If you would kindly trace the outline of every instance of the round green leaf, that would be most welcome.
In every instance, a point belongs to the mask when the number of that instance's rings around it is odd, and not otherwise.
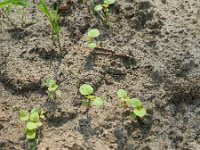
[[[111,4],[115,3],[115,0],[104,0],[104,3],[111,5]]]
[[[38,127],[37,123],[32,122],[28,122],[26,126],[28,130],[33,130],[37,128]]]
[[[135,108],[134,113],[136,116],[143,117],[145,114],[146,116],[146,109],[144,108],[140,108],[142,109],[136,109]]]
[[[52,86],[57,83],[52,79],[47,79],[45,85],[48,87]]]
[[[31,115],[32,113],[36,113],[40,114],[41,110],[37,108],[35,108],[31,110]]]
[[[96,12],[97,10],[97,12],[102,10],[103,9],[102,5],[98,4],[100,5],[96,5],[94,9]]]
[[[36,112],[32,113],[30,115],[30,120],[33,122],[38,122],[40,117],[38,113]]]
[[[134,99],[131,99],[128,101],[131,107],[136,108],[137,107],[141,107],[142,105],[141,101],[137,98],[132,98]]]
[[[93,93],[93,89],[90,85],[86,84],[85,84],[81,85],[81,86],[79,90],[81,94],[82,95],[86,96],[89,95]]]
[[[29,113],[26,111],[22,110],[21,109],[19,113],[20,117],[20,120],[23,121],[28,121],[29,117]]]
[[[28,140],[29,138],[30,140],[35,139],[36,135],[36,132],[34,130],[30,130],[28,131],[27,132],[26,136]]]
[[[117,93],[117,94],[120,98],[124,98],[127,97],[128,93],[128,92],[123,89],[119,89]]]
[[[92,101],[91,105],[94,106],[99,106],[97,107],[103,106],[103,101],[100,97],[96,97],[94,101]]]
[[[87,43],[87,47],[91,49],[93,49],[97,47],[96,43],[92,42],[93,43]]]
[[[97,29],[92,29],[88,32],[88,36],[92,38],[98,37],[100,34],[99,30]]]

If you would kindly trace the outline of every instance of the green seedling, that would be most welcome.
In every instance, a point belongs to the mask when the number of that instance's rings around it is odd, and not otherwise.
[[[87,47],[91,49],[94,49],[97,45],[95,39],[97,37],[101,34],[100,33],[98,29],[91,29],[88,33]]]
[[[104,0],[103,2],[99,4],[94,7],[95,12],[101,17],[103,21],[105,21],[110,28],[111,28],[111,24],[109,20],[109,18],[111,15],[112,14],[109,9],[110,5],[114,4],[115,2],[115,0]]]
[[[39,109],[35,109],[35,108],[31,110],[31,112],[26,111],[24,110],[20,110],[19,114],[20,118],[20,120],[26,123],[25,134],[28,141],[32,150],[35,150],[36,148],[36,144],[38,143],[37,136],[38,138],[39,129],[42,125],[42,124],[41,120],[44,119],[43,111]]]
[[[53,44],[54,43],[54,39],[56,39],[58,43],[58,46],[61,53],[62,49],[60,39],[60,35],[61,29],[58,23],[59,19],[58,6],[56,10],[50,10],[47,5],[45,1],[46,0],[39,0],[40,4],[37,6],[40,11],[47,17],[50,23],[52,35]]]
[[[56,99],[61,97],[61,90],[59,90],[59,86],[57,85],[55,80],[51,79],[47,79],[45,84],[48,88],[48,96],[53,99]]]
[[[97,97],[93,95],[94,90],[93,90],[92,86],[91,86],[87,84],[83,84],[83,86],[82,84],[79,90],[81,94],[81,95],[85,96],[87,100],[82,102],[82,105],[87,107],[88,108],[94,106],[100,107],[103,106],[104,102],[103,101],[100,97]]]
[[[121,107],[126,108],[132,108],[133,110],[132,114],[131,115],[132,118],[138,117],[142,117],[146,115],[146,110],[143,106],[141,101],[137,98],[131,98],[128,96],[128,92],[127,91],[123,89],[119,89],[117,93],[118,97],[122,98],[121,99]]]
[[[4,8],[3,9],[5,8],[3,15],[5,16],[12,25],[16,27],[13,22],[9,16],[11,12],[11,7],[14,6],[16,7],[14,8],[21,6],[22,8],[22,15],[21,19],[22,21],[22,25],[25,24],[26,20],[26,10],[25,8],[29,5],[30,5],[32,4],[26,1],[28,0],[5,0],[1,2],[0,3],[0,8]]]

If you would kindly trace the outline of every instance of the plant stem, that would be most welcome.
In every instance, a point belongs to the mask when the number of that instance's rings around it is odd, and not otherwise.
[[[58,43],[58,46],[61,54],[62,50],[60,39],[60,36],[57,34],[56,35]]]

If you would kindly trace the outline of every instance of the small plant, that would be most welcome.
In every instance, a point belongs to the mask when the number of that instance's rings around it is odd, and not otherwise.
[[[121,99],[121,107],[126,108],[132,108],[133,110],[132,114],[131,115],[132,118],[139,117],[144,117],[142,116],[146,115],[146,110],[143,106],[141,101],[137,98],[132,98],[132,99],[128,96],[128,92],[127,91],[123,89],[119,89],[117,93],[118,97],[122,98]]]
[[[3,10],[4,14],[4,15],[12,25],[16,27],[9,16],[11,12],[11,7],[13,6],[17,7],[19,6],[23,7],[21,21],[22,19],[22,25],[25,24],[26,17],[26,13],[25,8],[26,7],[29,5],[30,5],[32,4],[26,1],[28,0],[5,0],[1,2],[0,3],[0,8],[5,8],[4,12]]]
[[[58,6],[56,10],[50,10],[47,5],[45,1],[46,0],[39,0],[40,4],[37,6],[40,11],[47,17],[50,23],[52,34],[52,39],[54,43],[54,38],[56,38],[60,52],[62,51],[60,39],[60,33],[61,29],[58,23],[59,19]]]
[[[37,140],[39,130],[38,130],[42,125],[42,124],[41,120],[44,119],[43,111],[39,109],[34,109],[36,108],[32,109],[30,113],[29,112],[24,110],[20,110],[19,114],[20,118],[21,121],[26,122],[26,126],[25,131],[26,137],[29,143],[32,150],[35,150],[36,149],[36,145],[38,141]]]
[[[115,0],[104,0],[103,2],[97,5],[96,5],[94,9],[97,13],[102,19],[102,20],[106,22],[111,29],[111,24],[109,20],[109,18],[111,15],[111,13],[109,9],[109,6],[115,3]]]
[[[93,49],[97,46],[95,39],[97,37],[101,34],[100,33],[98,29],[91,29],[88,33],[88,37],[87,46],[88,48]]]
[[[47,79],[46,83],[45,84],[48,88],[48,96],[53,99],[55,99],[61,97],[61,91],[59,90],[59,86],[57,85],[55,80],[51,79]]]
[[[88,108],[92,106],[96,106],[100,107],[103,106],[103,100],[99,97],[94,96],[93,93],[94,90],[93,89],[90,85],[86,84],[85,84],[81,85],[81,86],[79,90],[81,94],[81,95],[85,96],[87,100],[82,102],[82,105],[88,107]]]

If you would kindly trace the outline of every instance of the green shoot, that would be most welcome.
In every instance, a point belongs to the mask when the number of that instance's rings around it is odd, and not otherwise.
[[[60,33],[61,29],[58,23],[59,19],[58,7],[56,10],[50,10],[47,5],[45,1],[46,0],[39,0],[40,4],[37,6],[40,11],[47,17],[50,23],[52,35],[53,38],[52,39],[54,43],[54,38],[56,38],[60,52],[62,51],[60,39]]]
[[[22,25],[25,24],[26,14],[25,7],[26,7],[32,3],[27,2],[27,0],[5,0],[2,2],[0,2],[0,8],[6,8],[5,12],[4,13],[5,16],[12,25],[16,27],[16,25],[14,25],[10,17],[9,16],[11,12],[11,7],[14,6],[16,7],[19,6],[23,7],[22,14]]]
[[[93,93],[94,90],[93,89],[90,85],[86,84],[85,84],[81,85],[81,86],[79,90],[81,94],[81,95],[85,96],[87,100],[82,102],[82,105],[87,107],[88,108],[94,106],[100,107],[103,106],[103,102],[104,103],[102,99],[99,97],[94,96]]]
[[[97,46],[95,39],[97,37],[101,34],[100,33],[98,29],[91,29],[88,33],[88,37],[87,46],[88,48],[93,49]]]
[[[103,2],[97,5],[96,5],[94,9],[97,14],[101,17],[103,21],[105,21],[110,28],[111,28],[111,24],[109,20],[109,18],[111,15],[111,13],[109,9],[110,5],[114,4],[115,2],[115,0],[104,0]]]
[[[29,112],[24,110],[20,110],[19,114],[20,120],[26,123],[26,126],[25,131],[26,137],[30,145],[32,150],[35,150],[36,148],[37,140],[36,140],[38,136],[39,127],[43,126],[42,125],[41,119],[44,119],[43,111],[39,109],[34,109],[36,108],[32,109],[30,113]]]
[[[56,99],[61,97],[61,91],[59,90],[59,86],[57,85],[55,80],[51,79],[47,79],[46,83],[45,84],[48,88],[48,96],[52,99]]]
[[[132,114],[131,115],[132,118],[138,117],[142,117],[146,115],[146,110],[143,106],[141,101],[137,98],[131,98],[128,96],[128,92],[127,91],[123,89],[119,89],[117,93],[118,97],[121,98],[121,107],[126,108],[132,108],[133,110]]]

